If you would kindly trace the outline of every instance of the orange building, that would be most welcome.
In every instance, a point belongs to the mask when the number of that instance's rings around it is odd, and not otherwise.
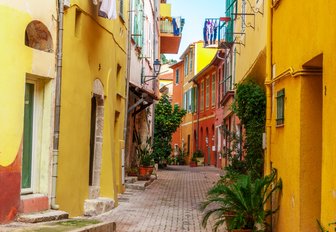
[[[172,105],[178,105],[181,109],[182,105],[182,95],[183,91],[184,73],[184,63],[185,62],[181,61],[177,63],[170,66],[170,67],[173,71],[173,90],[172,101]],[[181,140],[181,128],[179,127],[173,135],[172,138],[172,144],[174,155],[176,155],[178,151],[178,147],[182,147]]]
[[[194,141],[194,150],[199,150],[203,153],[204,157],[204,165],[209,165],[218,166],[220,157],[218,152],[217,145],[215,137],[216,135],[216,126],[220,126],[221,122],[215,123],[221,119],[216,121],[216,112],[220,106],[218,103],[217,94],[218,90],[220,86],[218,80],[222,68],[223,58],[217,52],[209,64],[205,67],[196,75],[189,81],[195,83],[197,91],[196,92],[196,114],[193,115]]]

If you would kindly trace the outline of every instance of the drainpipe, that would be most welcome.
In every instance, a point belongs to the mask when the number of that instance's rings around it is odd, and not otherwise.
[[[268,0],[267,13],[267,29],[266,52],[266,76],[265,80],[266,92],[266,149],[264,171],[265,174],[269,174],[271,171],[271,166],[270,168],[271,162],[271,127],[272,121],[271,123],[272,111],[272,86],[271,82],[272,78],[272,0]]]
[[[56,210],[59,209],[59,205],[56,204],[56,188],[58,172],[58,166],[59,144],[60,120],[61,96],[61,89],[62,67],[62,62],[63,40],[63,28],[64,6],[64,0],[58,0],[58,23],[57,46],[57,64],[56,77],[55,100],[55,108],[54,123],[53,146],[53,150],[52,173],[52,183],[51,204],[51,208]]]
[[[197,114],[197,125],[196,140],[196,151],[200,150],[199,149],[199,126],[200,110],[199,102],[200,96],[198,95],[199,91],[199,84],[194,80],[193,79],[194,85],[195,83],[197,87],[197,91],[196,95],[198,96],[197,99],[197,110],[196,108]]]
[[[129,2],[129,6],[128,25],[128,31],[127,50],[127,59],[126,78],[126,85],[125,90],[126,94],[125,107],[125,114],[124,129],[123,133],[124,137],[124,148],[125,150],[124,155],[125,157],[128,153],[128,146],[127,148],[128,142],[127,144],[128,138],[127,128],[128,122],[128,115],[130,111],[128,110],[129,104],[129,84],[130,80],[131,54],[131,50],[132,22],[132,12],[133,14],[132,5],[132,1],[130,0]],[[125,159],[122,159],[122,167],[125,167]]]

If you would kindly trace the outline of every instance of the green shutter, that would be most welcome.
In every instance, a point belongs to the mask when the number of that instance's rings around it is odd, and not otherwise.
[[[24,188],[31,188],[32,161],[32,156],[33,134],[33,122],[34,100],[34,84],[28,83],[26,83],[25,95],[24,104],[24,120],[23,143],[22,166],[22,170],[21,187]]]
[[[193,113],[197,111],[194,110],[196,109],[195,106],[195,88],[194,86],[191,90],[191,110]]]

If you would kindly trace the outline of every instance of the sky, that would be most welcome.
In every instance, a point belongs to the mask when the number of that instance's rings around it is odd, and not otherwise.
[[[185,19],[185,24],[182,33],[182,37],[180,45],[178,55],[170,54],[166,54],[167,59],[172,59],[179,60],[179,58],[185,50],[190,43],[203,39],[203,27],[205,18],[218,18],[225,15],[225,0],[167,0],[167,3],[171,4],[171,13],[172,17],[176,17],[180,16]]]

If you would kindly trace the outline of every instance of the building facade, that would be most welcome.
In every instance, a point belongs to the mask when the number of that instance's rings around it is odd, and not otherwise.
[[[0,223],[7,223],[14,219],[18,213],[25,213],[49,209],[51,193],[51,176],[52,144],[54,105],[54,92],[56,73],[56,63],[57,23],[52,16],[57,16],[56,3],[50,1],[26,1],[1,1],[0,6],[0,11],[3,19],[0,23],[3,32],[0,41],[1,51],[1,79],[0,83],[2,108],[0,116],[0,128],[1,132],[0,147],[0,184],[2,188],[0,196]],[[35,202],[33,208],[31,202]]]

